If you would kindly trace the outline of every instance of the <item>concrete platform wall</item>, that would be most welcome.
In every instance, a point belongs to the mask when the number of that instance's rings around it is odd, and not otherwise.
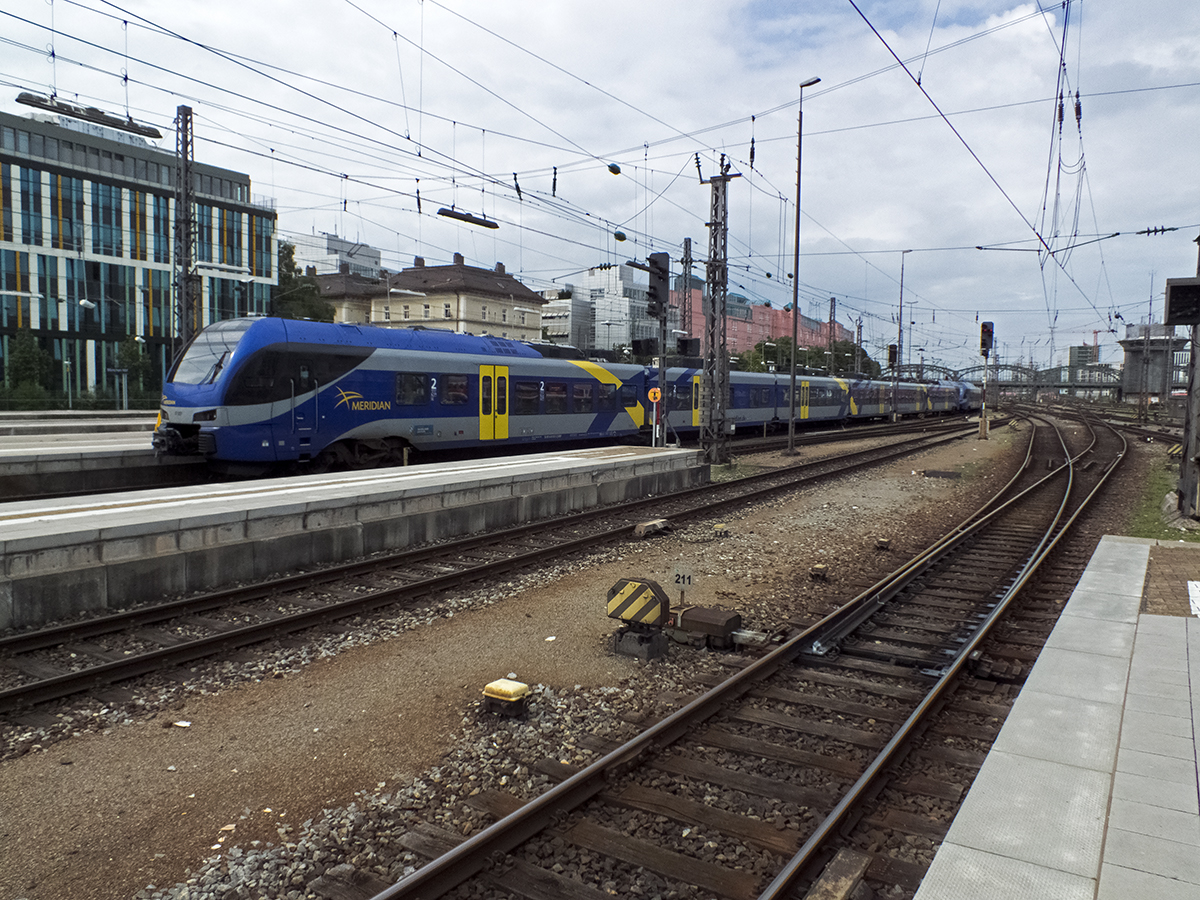
[[[64,533],[28,534],[0,542],[0,629],[35,627],[84,612],[99,612],[158,602],[169,597],[218,589],[239,582],[259,580],[299,568],[332,564],[383,551],[396,551],[425,542],[490,530],[707,483],[709,469],[698,452],[679,451],[617,460],[590,460],[576,467],[498,474],[456,483],[448,472],[443,483],[385,489],[363,494],[256,508],[201,512],[182,518],[149,517],[98,510],[87,526]]]

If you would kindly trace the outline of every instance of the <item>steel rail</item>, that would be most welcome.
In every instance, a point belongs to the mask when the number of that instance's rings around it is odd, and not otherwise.
[[[1031,437],[1025,462],[1009,482],[983,507],[966,520],[895,571],[886,576],[827,617],[828,624],[815,636],[808,653],[814,656],[824,656],[849,634],[885,606],[902,590],[942,557],[1049,482],[1065,472],[1070,476],[1070,459],[989,512],[984,512],[1009,490],[1026,471],[1031,459],[1033,441]]]
[[[225,651],[275,638],[329,621],[344,618],[523,567],[547,558],[597,546],[628,535],[628,523],[618,527],[477,565],[462,570],[367,593],[318,608],[273,618],[120,660],[116,660],[0,691],[0,714],[175,666],[182,665]],[[678,518],[693,517],[740,504],[826,476],[831,473],[804,476],[782,485],[770,485],[714,501],[674,515]],[[837,475],[914,452],[910,445],[917,444],[923,449],[970,434],[968,429],[961,434],[903,442],[904,450],[890,450],[879,457],[852,462],[837,469]],[[200,599],[209,607],[189,605],[189,601],[175,601],[171,615],[193,613],[218,604],[213,594]],[[713,492],[711,485],[632,504],[642,506],[667,499]],[[166,615],[153,620],[157,608],[145,611],[139,624],[162,620]],[[539,527],[561,533],[562,520],[553,520]],[[613,507],[579,516],[589,518],[614,513]],[[244,600],[247,593],[221,592],[227,603],[235,597]],[[68,640],[82,638],[82,630],[68,631]],[[255,586],[250,592],[262,592],[271,586]],[[778,477],[784,469],[761,474]],[[308,576],[291,576],[286,581]],[[255,596],[268,596],[273,590]]]
[[[69,641],[96,637],[123,629],[165,621],[186,613],[196,613],[236,603],[250,602],[294,590],[367,574],[428,557],[431,553],[452,554],[494,545],[499,540],[566,529],[660,504],[714,493],[714,485],[706,484],[698,487],[611,505],[601,508],[507,528],[500,535],[490,532],[434,545],[330,566],[311,572],[285,576],[255,585],[220,590],[151,606],[6,636],[0,637],[0,655],[54,647]],[[829,459],[798,463],[751,475],[722,485],[733,492],[755,482],[769,482],[829,465]],[[889,445],[899,457],[941,442],[969,436],[971,429],[964,429],[958,434],[936,436],[940,441],[924,436]],[[890,448],[873,448],[847,458],[847,464],[833,472],[824,472],[792,479],[794,485],[853,471],[855,464],[848,461],[860,456],[877,454]],[[727,502],[733,505],[757,494],[743,491]],[[889,456],[881,459],[871,458],[857,464],[858,469],[894,458]],[[780,487],[765,487],[756,495],[766,495]]]
[[[571,776],[375,896],[370,900],[432,900],[443,895],[554,822],[606,788],[619,773],[676,741],[763,680],[801,656],[816,635],[848,607],[863,600],[869,590],[793,637],[726,680],[702,694],[630,741]],[[1000,489],[997,496],[1010,490],[1020,473]],[[1022,470],[1028,467],[1032,452],[1028,452]],[[897,571],[908,572],[908,563]],[[982,509],[993,505],[994,497]]]
[[[1108,467],[1098,483],[1064,524],[1058,527],[1070,496],[1074,478],[1074,461],[1091,450],[1095,443],[1095,435],[1093,431],[1093,445],[1073,458],[1068,451],[1071,470],[1062,500],[1049,527],[1024,565],[1020,574],[950,663],[946,667],[925,697],[837,805],[784,868],[759,896],[758,900],[780,900],[790,894],[817,852],[900,749],[912,736],[921,722],[954,682],[964,666],[1027,583],[1123,459],[1128,446],[1122,436],[1123,449]]]

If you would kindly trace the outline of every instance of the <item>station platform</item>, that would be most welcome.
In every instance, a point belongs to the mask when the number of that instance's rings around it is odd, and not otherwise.
[[[620,446],[322,475],[312,475],[98,495],[66,500],[20,501],[0,504],[0,629],[34,627],[80,613],[127,607],[268,577],[277,573],[330,564],[446,538],[485,531],[708,483],[708,464],[700,451]]]
[[[1200,898],[1200,783],[1198,751],[1200,706],[1200,547],[1105,535],[1101,541],[1024,686],[916,895],[916,900],[975,900],[1024,897],[1064,900],[1178,900]],[[1189,581],[1197,581],[1193,602],[1189,599]]]
[[[0,500],[41,495],[110,491],[173,485],[196,480],[205,463],[201,458],[157,456],[151,446],[151,435],[157,418],[144,412],[60,412],[36,413],[0,413]]]
[[[0,437],[14,436],[18,437],[66,434],[71,435],[116,432],[148,432],[154,430],[157,418],[156,412],[143,410],[59,410],[28,412],[0,412]]]

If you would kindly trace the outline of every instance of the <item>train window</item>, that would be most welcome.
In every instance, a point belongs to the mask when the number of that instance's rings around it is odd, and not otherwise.
[[[689,409],[691,406],[692,394],[692,386],[688,383],[677,383],[672,386],[672,390],[669,399],[669,409],[675,410],[684,409]]]
[[[493,380],[490,375],[485,375],[480,377],[480,411],[481,415],[486,416],[492,415],[492,388]]]
[[[597,387],[597,407],[598,411],[606,411],[611,412],[616,410],[616,385],[610,384],[599,384]]]
[[[593,385],[589,383],[577,383],[573,385],[573,407],[575,412],[582,413],[592,413],[594,408],[593,393]]]
[[[514,403],[513,413],[517,415],[537,415],[539,407],[539,387],[537,382],[530,382],[520,381],[514,383]]]
[[[633,385],[626,385],[622,384],[620,388],[620,402],[622,407],[634,407],[638,405],[638,399],[636,387]]]
[[[469,379],[468,375],[454,374],[442,376],[441,405],[463,405],[469,402],[469,394],[468,389]]]
[[[427,405],[430,401],[430,379],[428,375],[423,373],[397,373],[396,378],[396,403],[400,406],[420,406]]]
[[[225,400],[226,405],[240,406],[282,401],[301,393],[330,384],[353,369],[371,354],[370,349],[342,347],[334,348],[295,344],[292,351],[266,348],[254,352],[234,371]]]
[[[506,415],[508,412],[507,405],[508,379],[503,376],[498,376],[496,380],[496,415]]]
[[[214,323],[196,335],[168,380],[175,383],[194,384],[206,384],[214,382],[229,359],[246,330],[250,327],[251,320],[241,319]]]
[[[548,382],[545,386],[545,413],[550,414],[567,413],[567,384],[559,382]]]

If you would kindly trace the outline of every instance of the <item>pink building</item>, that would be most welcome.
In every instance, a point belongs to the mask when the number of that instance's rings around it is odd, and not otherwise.
[[[727,347],[732,354],[751,350],[761,342],[771,342],[780,337],[790,339],[792,334],[792,311],[764,305],[755,305],[738,296],[731,294],[727,297],[726,333]],[[690,337],[703,338],[705,329],[701,288],[693,287],[691,293],[691,322],[682,322],[682,299],[678,291],[672,291],[671,305],[681,310],[681,329],[688,331]],[[822,322],[801,314],[797,326],[797,341],[800,348],[823,347],[828,345],[828,322]],[[855,334],[839,322],[835,322],[834,340],[854,342]]]

